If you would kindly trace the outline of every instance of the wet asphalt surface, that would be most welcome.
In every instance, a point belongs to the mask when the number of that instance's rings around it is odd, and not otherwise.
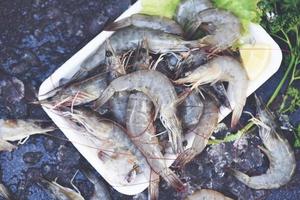
[[[70,0],[66,1],[52,0],[1,0],[0,8],[0,118],[20,118],[49,119],[39,106],[28,103],[34,101],[40,84],[69,58],[102,30],[105,25],[117,17],[131,5],[130,0],[89,0]],[[77,186],[84,197],[88,200],[93,193],[94,187],[79,170],[84,168],[91,168],[87,162],[78,152],[71,143],[63,139],[64,135],[58,130],[50,134],[57,137],[43,136],[33,136],[11,153],[5,152],[0,153],[0,179],[13,195],[15,199],[42,200],[56,199],[39,179],[40,176],[50,180],[57,179],[57,183],[71,188],[70,180],[79,169],[73,183]],[[260,140],[255,132],[238,142],[210,146],[180,173],[182,179],[189,183],[191,190],[199,188],[210,188],[215,189],[231,197],[241,199],[295,200],[300,199],[300,149],[295,150],[297,165],[296,172],[291,182],[279,189],[273,190],[252,190],[242,184],[226,173],[226,167],[233,166],[241,170],[246,171],[251,175],[262,174],[268,167],[268,162],[265,156],[258,150],[257,145],[261,144]],[[271,96],[278,83],[283,75],[284,69],[282,68],[256,92],[265,102]],[[175,192],[162,181],[160,191],[160,199],[181,199],[183,194]],[[146,193],[132,197],[120,194],[107,185],[109,191],[113,199],[146,199]],[[299,123],[299,110],[290,115],[290,123],[295,126]],[[245,110],[255,113],[255,108],[252,95],[248,100]],[[294,139],[292,133],[288,131],[283,132],[292,144]],[[241,120],[241,125],[246,123],[250,116],[245,115]],[[224,120],[228,125],[229,117]],[[275,102],[273,109],[277,108]]]

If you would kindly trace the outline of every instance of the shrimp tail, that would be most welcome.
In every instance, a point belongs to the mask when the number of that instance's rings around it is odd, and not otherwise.
[[[17,148],[18,147],[2,139],[0,139],[0,152],[3,151],[9,151],[9,152]]]
[[[243,108],[245,106],[241,105],[236,105],[233,110],[231,122],[231,128],[235,128],[238,123],[240,118],[242,114]]]
[[[107,31],[114,31],[127,27],[131,25],[131,20],[128,18],[124,19],[123,19],[112,23],[107,26],[106,26],[104,30]]]
[[[148,189],[148,200],[158,200],[159,194],[159,184],[160,178],[159,174],[158,174],[152,170],[151,169],[150,179],[150,183]]]
[[[163,178],[168,184],[169,185],[171,186],[178,191],[184,191],[186,187],[184,184],[175,173],[168,168],[167,169],[161,172],[160,174]]]
[[[180,168],[181,169],[195,157],[196,155],[195,151],[191,148],[187,149],[178,156],[174,163],[174,165],[176,168]]]
[[[241,182],[247,185],[248,185],[249,181],[250,181],[250,177],[246,174],[234,169],[230,168],[228,169],[229,171],[229,173],[235,177]]]
[[[103,92],[101,96],[95,101],[93,106],[94,110],[96,110],[109,100],[114,94],[115,93],[115,89],[113,87],[109,86],[103,91]]]

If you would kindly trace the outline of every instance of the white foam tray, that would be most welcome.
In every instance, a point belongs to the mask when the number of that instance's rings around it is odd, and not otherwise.
[[[42,107],[45,111],[54,122],[79,151],[103,177],[106,181],[118,191],[123,194],[132,195],[140,193],[148,187],[149,179],[149,175],[137,175],[136,179],[131,184],[124,184],[124,177],[123,177],[117,173],[118,167],[122,168],[122,166],[118,166],[114,169],[106,169],[104,165],[97,156],[97,149],[91,147],[94,145],[90,141],[75,130],[68,126],[65,119],[57,115],[46,107]],[[69,79],[77,72],[82,62],[98,48],[105,40],[111,36],[113,32],[104,31],[99,34],[84,47],[80,50],[68,60],[49,77],[44,81],[40,87],[39,93],[40,95],[45,94],[50,91],[59,86],[59,82],[62,78]],[[269,56],[269,62],[264,66],[256,66],[262,68],[262,73],[254,79],[250,81],[249,87],[247,91],[247,96],[252,93],[272,76],[278,69],[282,60],[282,54],[280,48],[265,30],[261,26],[254,24],[250,24],[250,33],[247,39],[248,43],[260,43],[267,44],[271,50],[271,54]],[[117,20],[127,17],[135,13],[138,13],[141,9],[141,3],[138,1],[120,16]],[[219,119],[220,121],[231,112],[229,109],[221,108]],[[166,156],[169,166],[173,161],[172,159],[176,158],[176,155],[168,154]],[[187,135],[186,138],[188,141],[188,148],[190,145],[194,135]]]

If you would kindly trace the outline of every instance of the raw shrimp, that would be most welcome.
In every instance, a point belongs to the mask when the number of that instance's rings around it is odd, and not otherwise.
[[[11,200],[12,199],[10,193],[9,192],[4,185],[0,183],[0,197],[4,198],[6,200]]]
[[[21,140],[35,134],[41,134],[52,131],[56,129],[54,126],[42,127],[42,121],[38,120],[19,120],[21,119],[15,120],[8,120],[0,119],[0,151],[5,150],[10,151],[16,148],[17,147],[7,142],[8,141],[14,141]]]
[[[185,41],[180,37],[170,34],[155,30],[129,27],[116,31],[108,40],[111,46],[115,51],[117,55],[129,50],[136,49],[141,42],[145,39],[147,40],[149,48],[151,51],[159,53],[188,51],[192,48],[198,48],[204,46],[196,40],[192,41]],[[83,61],[81,65],[80,70],[77,74],[84,72],[90,71],[104,62],[105,58],[106,44],[104,43],[97,48],[92,54]]]
[[[199,67],[195,70],[190,72],[183,78],[173,81],[178,84],[188,83],[192,83],[194,84],[193,88],[203,84],[212,83],[219,81],[225,81],[229,82],[227,92],[228,98],[231,104],[233,111],[231,123],[231,127],[235,127],[237,124],[242,113],[243,108],[245,104],[247,96],[247,89],[249,80],[246,71],[238,61],[230,57],[226,56],[220,56],[213,59],[207,63]],[[233,101],[236,105],[232,105]]]
[[[195,125],[197,125],[200,119],[203,112],[203,104],[198,92],[194,91],[192,91],[179,107],[179,111],[181,116],[182,116],[182,123],[184,128],[186,129],[190,129],[194,128]]]
[[[102,95],[95,103],[95,108],[99,107],[109,100],[116,92],[137,90],[144,93],[151,99],[155,106],[156,110],[156,116],[159,111],[160,113],[160,119],[165,128],[167,129],[173,150],[173,151],[177,153],[182,152],[183,149],[182,144],[182,130],[181,123],[176,113],[177,111],[178,98],[175,90],[172,84],[166,76],[161,73],[157,71],[151,70],[140,70],[124,76],[118,78],[111,82]]]
[[[80,134],[85,134],[91,141],[95,146],[95,148],[99,148],[98,155],[99,159],[104,163],[106,168],[124,177],[121,184],[126,185],[133,182],[137,174],[142,174],[149,179],[150,175],[150,168],[145,158],[136,146],[133,144],[124,131],[120,126],[106,119],[104,119],[98,116],[97,113],[86,109],[74,109],[73,113],[69,111],[64,111],[63,114],[66,118],[67,117],[73,121],[74,129],[79,129]],[[82,127],[77,127],[79,123]]]
[[[68,85],[57,88],[57,92],[55,95],[44,100],[40,100],[39,103],[44,104],[50,105],[55,107],[60,105],[63,106],[75,106],[85,104],[90,102],[98,98],[107,86],[106,78],[106,74],[101,73],[101,74],[96,75],[85,80]]]
[[[178,156],[174,164],[177,167],[182,168],[196,156],[201,153],[206,146],[208,142],[208,140],[212,134],[217,124],[218,120],[218,116],[219,110],[215,103],[210,98],[206,98],[203,103],[203,112],[201,117],[198,123],[194,129],[189,130],[188,134],[195,134],[195,135],[191,148],[186,149],[185,151]]]
[[[183,32],[180,26],[174,21],[168,18],[160,16],[154,16],[143,14],[134,14],[124,19],[119,20],[110,24],[110,25],[105,28],[105,30],[110,31],[115,31],[126,27],[131,26],[142,28],[147,28],[155,30],[158,30],[163,32],[177,35],[182,36]]]
[[[152,111],[153,105],[151,101],[144,93],[138,92],[130,95],[128,104],[126,120],[127,129],[128,129],[130,137],[134,144],[139,148],[146,158],[150,166],[155,173],[163,177],[166,182],[177,190],[181,190],[185,187],[181,181],[174,172],[170,170],[166,164],[164,157],[161,152],[161,148],[158,141],[157,137],[155,135],[155,127],[153,126]],[[157,186],[158,188],[159,176],[157,176],[157,180],[151,180],[151,182],[157,182]],[[153,194],[150,196],[156,196],[158,200],[158,194]]]
[[[223,194],[213,190],[207,189],[202,189],[200,190],[199,190],[194,193],[186,198],[185,200],[232,200],[234,199],[224,196]]]
[[[238,18],[231,13],[227,11],[218,9],[207,9],[198,13],[194,19],[190,21],[188,27],[186,31],[188,38],[192,38],[194,34],[198,28],[208,33],[208,35],[200,39],[201,43],[209,45],[212,49],[215,52],[224,50],[230,47],[240,38],[241,34],[241,24]]]
[[[188,23],[196,18],[197,18],[198,13],[206,9],[211,8],[213,7],[212,2],[211,4],[210,0],[185,0],[181,1],[177,8],[177,10],[175,16],[175,20],[186,30],[188,25],[190,24]]]
[[[83,173],[87,178],[94,186],[94,191],[93,196],[89,199],[92,200],[111,200],[111,197],[107,187],[103,181],[102,181],[95,175],[89,170],[85,170],[87,169],[81,171],[83,172]]]
[[[47,183],[48,187],[51,191],[55,197],[61,200],[84,200],[84,198],[80,194],[69,188],[65,187],[64,187],[53,181],[54,182],[50,182],[45,180],[43,181]]]
[[[264,110],[261,102],[256,96],[257,108],[258,120],[253,120],[259,127],[259,135],[265,147],[266,148],[260,147],[260,148],[267,156],[269,160],[270,166],[266,173],[261,175],[251,177],[237,170],[231,169],[231,173],[240,181],[249,187],[255,189],[269,189],[278,188],[286,184],[290,181],[293,174],[295,170],[296,166],[295,156],[292,148],[287,140],[281,135],[276,131],[276,125],[273,117],[271,113],[266,109]]]

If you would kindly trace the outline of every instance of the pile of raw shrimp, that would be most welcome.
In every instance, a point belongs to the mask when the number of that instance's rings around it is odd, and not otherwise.
[[[119,165],[122,169],[118,168],[128,183],[132,183],[139,174],[143,173],[147,175],[151,181],[148,190],[151,199],[158,199],[160,177],[177,190],[182,191],[186,186],[173,170],[169,168],[170,163],[166,161],[164,155],[169,154],[177,155],[172,165],[178,169],[182,168],[194,158],[203,151],[218,122],[219,108],[223,105],[233,110],[231,122],[231,127],[236,127],[243,110],[246,100],[246,92],[249,80],[237,53],[229,50],[241,35],[241,24],[238,18],[230,12],[214,8],[210,1],[184,0],[178,7],[174,20],[158,16],[152,16],[137,14],[110,24],[105,30],[115,31],[113,35],[94,52],[81,63],[79,71],[69,80],[53,91],[53,95],[41,102],[70,120],[75,128],[86,134],[98,148],[98,157],[108,168],[115,169],[115,165]],[[284,139],[279,141],[277,134],[272,132],[272,127],[263,131],[267,142],[265,151],[270,157],[270,161],[275,163],[265,175],[272,177],[278,169],[276,167],[277,162],[272,154],[280,154],[280,157],[288,162],[295,163],[292,151]],[[258,178],[253,178],[233,169],[231,173],[244,183],[253,188],[259,189],[264,188],[264,183]],[[285,172],[272,178],[274,188],[286,183],[290,178],[295,166],[293,166]],[[271,152],[268,148],[269,140],[281,147],[281,152]],[[194,199],[199,199],[201,195],[205,195],[205,191],[195,194]],[[260,124],[263,130],[266,126],[266,123]],[[227,90],[222,83],[226,82]]]

